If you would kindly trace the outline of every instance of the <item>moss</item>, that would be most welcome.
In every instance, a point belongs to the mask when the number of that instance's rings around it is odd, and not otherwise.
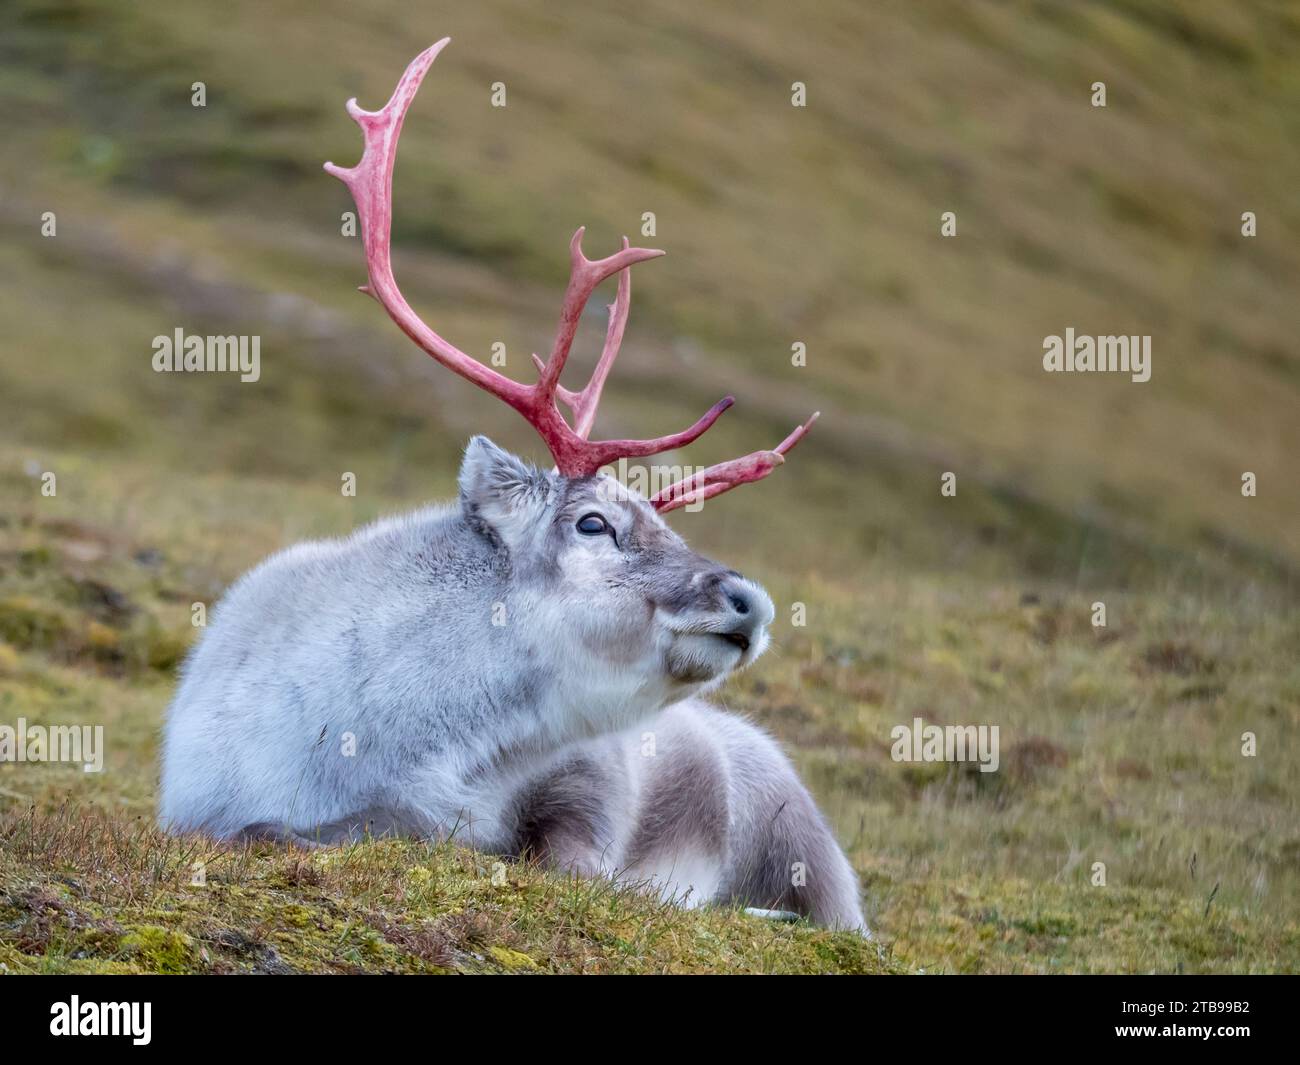
[[[62,611],[32,596],[18,595],[0,599],[0,637],[19,648],[49,650],[68,636],[69,623]]]
[[[182,634],[165,628],[160,625],[148,625],[142,643],[145,661],[151,669],[166,672],[173,672],[178,666],[189,648],[189,633]]]
[[[540,968],[535,960],[525,953],[500,946],[494,945],[489,948],[489,954],[505,969],[513,972],[524,971],[536,971]]]
[[[96,621],[91,621],[87,627],[85,635],[87,645],[92,654],[96,657],[107,660],[118,660],[121,656],[121,636],[117,629]]]
[[[285,921],[297,928],[305,928],[314,921],[311,912],[306,908],[300,905],[293,904],[284,907],[281,913]]]
[[[178,974],[194,970],[196,955],[193,942],[189,935],[156,925],[141,925],[130,929],[121,941],[120,949],[123,954],[130,958],[146,972],[165,974]]]
[[[18,552],[17,560],[21,569],[28,572],[49,566],[54,560],[54,551],[47,545],[39,545]]]

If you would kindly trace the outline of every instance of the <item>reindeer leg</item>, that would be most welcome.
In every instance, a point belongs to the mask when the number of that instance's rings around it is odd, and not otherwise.
[[[618,771],[617,761],[606,756],[605,744],[590,744],[557,761],[520,788],[513,799],[516,825],[510,852],[515,857],[540,861],[551,867],[583,876],[591,877],[613,873],[618,859],[618,815],[626,790],[626,781]]]

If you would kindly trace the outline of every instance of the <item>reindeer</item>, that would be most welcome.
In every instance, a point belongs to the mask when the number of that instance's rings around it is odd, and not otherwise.
[[[715,902],[799,913],[825,926],[866,931],[855,876],[822,815],[778,745],[761,730],[699,698],[764,652],[775,607],[760,585],[692,551],[660,515],[767,476],[808,431],[816,414],[775,448],[725,462],[643,499],[599,470],[616,459],[656,455],[697,440],[733,401],[727,396],[687,430],[650,440],[590,440],[600,394],[620,347],[630,304],[630,266],[664,253],[630,246],[595,262],[583,255],[581,228],[570,244],[571,274],[554,343],[532,386],[507,378],[451,345],[419,319],[397,289],[390,263],[391,180],[403,116],[446,38],[413,60],[384,109],[373,113],[346,105],[364,133],[364,156],[355,168],[325,167],[350,189],[361,218],[371,294],[410,338],[443,366],[497,396],[534,426],[554,458],[554,470],[539,471],[479,435],[470,440],[459,473],[459,501],[379,522],[343,540],[301,544],[269,558],[232,585],[188,661],[165,723],[159,817],[164,828],[226,839],[265,838],[317,847],[375,834],[458,839],[488,853],[540,860],[572,873],[637,881],[686,906]],[[599,283],[618,274],[604,347],[588,385],[573,393],[558,383],[584,307]]]

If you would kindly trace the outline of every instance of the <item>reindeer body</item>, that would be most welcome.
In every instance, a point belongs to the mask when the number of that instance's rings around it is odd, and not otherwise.
[[[347,106],[363,133],[366,149],[355,168],[325,167],[349,187],[361,218],[371,294],[408,336],[440,364],[499,398],[535,427],[555,459],[556,471],[542,474],[478,436],[469,443],[460,477],[460,502],[377,524],[344,541],[301,545],[265,561],[230,589],[188,662],[166,721],[159,817],[165,828],[228,838],[262,836],[323,845],[368,833],[459,838],[488,852],[543,858],[562,869],[641,880],[688,906],[716,900],[795,910],[827,925],[865,930],[854,875],[814,803],[773,741],[752,725],[710,707],[697,697],[762,654],[775,608],[761,587],[691,551],[659,515],[768,476],[808,431],[816,414],[775,448],[718,464],[645,500],[596,471],[617,459],[657,455],[696,441],[733,402],[727,396],[687,430],[650,440],[590,440],[601,391],[619,350],[629,309],[631,266],[663,253],[631,246],[595,262],[582,253],[580,228],[570,244],[571,271],[555,341],[534,385],[520,383],[475,360],[424,325],[399,292],[389,260],[392,172],[404,115],[445,40],[417,56],[380,112]],[[600,282],[619,277],[604,348],[588,385],[573,393],[558,383],[584,307]]]
[[[762,653],[774,608],[761,588],[693,553],[639,497],[618,498],[616,481],[539,473],[477,437],[466,454],[460,506],[437,507],[376,524],[343,541],[299,545],[269,559],[232,586],[188,662],[165,729],[160,820],[170,830],[331,843],[368,833],[457,838],[487,852],[540,858],[573,871],[645,880],[687,905],[723,899],[807,913],[829,925],[862,927],[856,883],[821,816],[777,746],[760,731],[693,698]],[[570,527],[597,511],[609,522],[608,534],[584,535]]]

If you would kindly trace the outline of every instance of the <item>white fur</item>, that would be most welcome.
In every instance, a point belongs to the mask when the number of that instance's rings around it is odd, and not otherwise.
[[[328,842],[370,831],[460,838],[482,849],[511,852],[529,815],[525,796],[551,773],[564,790],[566,765],[576,758],[597,771],[601,841],[555,849],[553,861],[586,872],[645,878],[666,894],[694,904],[725,894],[737,854],[762,827],[754,802],[778,812],[788,805],[783,788],[818,815],[776,746],[746,725],[688,700],[761,654],[774,607],[761,588],[695,554],[639,499],[610,500],[604,483],[539,474],[478,437],[466,452],[459,503],[377,523],[344,540],[300,545],[272,557],[238,581],[220,603],[186,667],[166,722],[159,815],[164,827],[227,838],[270,825],[280,837]],[[674,790],[653,791],[675,764],[685,786],[735,830],[691,822],[647,843],[645,826],[655,823],[650,794],[672,806]],[[644,728],[660,728],[675,754],[655,761],[638,753]],[[573,521],[590,510],[607,519],[610,536],[581,536]],[[835,923],[861,924],[854,886],[852,902],[837,904]],[[588,829],[577,814],[557,832],[575,839]],[[746,633],[747,649],[722,636]],[[781,784],[767,795],[765,775]],[[743,772],[728,768],[739,752]],[[588,798],[572,787],[578,808]]]

